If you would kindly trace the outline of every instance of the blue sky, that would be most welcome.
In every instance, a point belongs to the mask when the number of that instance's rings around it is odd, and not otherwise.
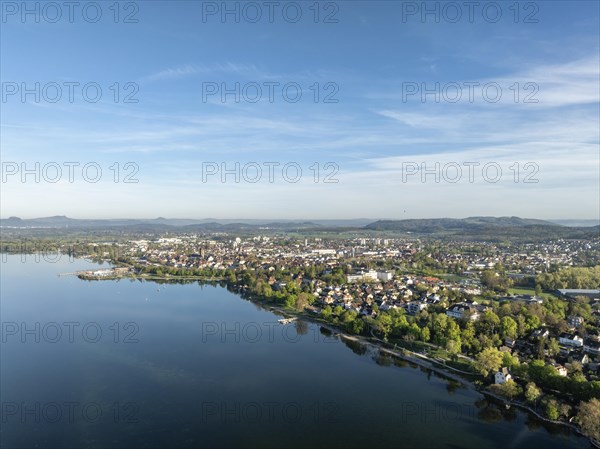
[[[399,2],[383,1],[281,2],[274,6],[272,23],[265,2],[226,2],[226,7],[241,13],[222,16],[223,2],[177,1],[120,2],[116,24],[114,2],[77,2],[71,21],[68,9],[58,2],[62,18],[55,20],[57,9],[44,2],[25,2],[34,13],[23,16],[21,2],[2,2],[0,41],[2,91],[1,132],[2,181],[0,215],[27,217],[66,215],[71,217],[192,218],[416,218],[484,215],[592,219],[600,216],[599,104],[600,98],[599,2],[482,2],[474,8],[471,21],[465,2]],[[97,182],[85,179],[82,168],[86,163],[102,169]],[[221,98],[221,88],[233,90],[239,82],[239,100],[231,93]],[[22,177],[22,168],[38,171],[40,180],[32,174]],[[137,183],[123,182],[123,176],[132,172]],[[77,163],[70,183],[67,163]],[[38,92],[40,99],[33,93],[22,96],[23,87]],[[72,102],[65,83],[74,83]],[[84,97],[82,85],[95,82]],[[94,85],[103,89],[96,103]],[[223,166],[240,174],[221,174]],[[252,24],[258,6],[263,16]],[[93,24],[96,7],[103,15]],[[421,16],[424,8],[440,13]],[[290,102],[299,90],[303,94],[297,102]],[[115,183],[115,163],[121,168]],[[458,5],[463,16],[455,20]]]

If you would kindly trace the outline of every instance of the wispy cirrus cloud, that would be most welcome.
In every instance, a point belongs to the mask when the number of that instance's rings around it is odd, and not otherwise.
[[[579,105],[584,106],[597,104],[600,100],[600,59],[597,53],[579,59],[556,63],[548,63],[524,66],[494,77],[450,79],[442,77],[417,80],[413,79],[396,81],[388,80],[387,84],[396,87],[368,93],[364,97],[385,103],[391,101],[402,104],[419,106],[425,104],[451,105],[455,108],[467,108],[475,110],[489,109],[496,110],[502,107],[513,109],[544,109]]]
[[[183,78],[198,75],[223,73],[243,75],[264,78],[275,76],[253,64],[244,64],[229,62],[224,63],[204,64],[186,64],[174,67],[164,69],[150,75],[144,77],[140,80],[148,82]]]
[[[577,105],[594,105],[600,101],[600,59],[597,53],[587,57],[562,63],[533,66],[525,70],[506,77],[499,78],[497,82],[506,84],[519,82],[522,86],[526,83],[535,83],[540,91],[535,95],[539,101],[534,103],[524,102],[525,105],[534,107],[549,108]]]

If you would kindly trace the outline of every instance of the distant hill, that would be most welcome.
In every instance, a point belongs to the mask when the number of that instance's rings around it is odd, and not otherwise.
[[[169,219],[161,217],[154,219],[74,219],[63,216],[48,217],[29,219],[22,219],[18,217],[11,217],[7,219],[0,219],[0,227],[7,228],[38,229],[59,229],[90,230],[94,229],[148,232],[174,231],[178,230],[189,231],[228,231],[262,229],[268,228],[285,230],[315,228],[320,226],[316,223],[307,222],[257,220],[237,220],[183,219]]]
[[[559,227],[560,225],[542,220],[530,219],[525,219],[517,217],[471,217],[463,219],[444,218],[434,219],[416,219],[394,220],[380,220],[365,226],[367,229],[386,230],[392,230],[414,232],[427,232],[447,230],[466,229],[477,229],[483,227],[521,227],[534,225],[547,226],[555,226]]]
[[[266,227],[279,229],[327,226],[334,227],[342,226],[349,227],[361,227],[374,221],[366,218],[354,219],[324,220],[299,220],[249,219],[216,219],[212,218],[202,219],[172,219],[161,217],[154,219],[74,219],[64,216],[49,217],[29,219],[22,219],[18,217],[11,217],[7,219],[0,219],[0,226],[7,227],[27,227],[31,228],[44,227],[52,227],[56,228],[67,227],[87,228],[124,226],[163,227],[203,227],[213,229],[219,227],[235,228]]]
[[[553,219],[548,221],[559,224],[564,226],[579,227],[591,227],[600,225],[600,219]]]
[[[600,236],[600,226],[590,227],[570,227],[547,221],[534,219],[525,219],[518,217],[471,217],[463,219],[452,219],[448,218],[434,219],[380,220],[365,226],[365,229],[403,233],[409,233],[417,235],[463,239],[477,239],[495,241],[507,239],[526,240],[533,240],[563,238],[592,238]]]
[[[564,226],[548,221],[515,217],[470,217],[462,219],[449,218],[427,219],[383,220],[372,222],[366,219],[344,220],[318,220],[304,221],[282,220],[262,220],[170,219],[161,217],[154,219],[74,219],[64,216],[57,216],[29,219],[22,219],[15,216],[0,220],[0,225],[3,234],[20,235],[133,235],[142,233],[157,234],[168,232],[208,233],[213,232],[241,232],[252,233],[275,232],[300,232],[341,233],[351,231],[365,231],[448,239],[498,241],[506,240],[525,241],[536,241],[561,238],[576,239],[585,239],[598,238],[600,234],[600,226]]]

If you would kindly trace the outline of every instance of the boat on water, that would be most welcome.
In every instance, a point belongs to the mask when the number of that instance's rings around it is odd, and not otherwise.
[[[293,318],[288,318],[280,319],[277,321],[281,324],[288,324],[298,319],[295,317],[291,317]]]

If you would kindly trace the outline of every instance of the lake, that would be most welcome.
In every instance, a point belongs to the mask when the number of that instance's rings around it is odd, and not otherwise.
[[[525,413],[489,403],[481,394],[419,367],[379,356],[377,352],[323,332],[319,325],[303,321],[283,325],[276,322],[280,317],[218,286],[169,284],[134,281],[83,281],[73,276],[56,275],[99,266],[81,259],[2,255],[0,278],[2,337],[0,360],[1,425],[0,444],[1,448],[153,448],[180,447],[351,448],[355,447],[402,448],[590,448],[588,441],[564,429],[544,425]]]

